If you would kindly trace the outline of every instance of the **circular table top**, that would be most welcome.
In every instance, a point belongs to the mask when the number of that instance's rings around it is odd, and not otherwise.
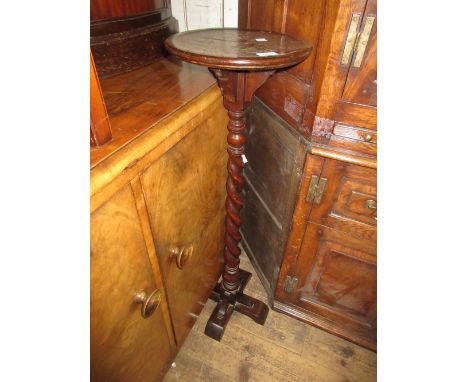
[[[168,51],[184,60],[192,63],[220,69],[255,70],[263,70],[276,69],[291,66],[304,60],[311,53],[312,47],[309,43],[280,33],[254,30],[245,30],[226,28],[219,29],[206,29],[189,31],[172,35],[164,42]]]

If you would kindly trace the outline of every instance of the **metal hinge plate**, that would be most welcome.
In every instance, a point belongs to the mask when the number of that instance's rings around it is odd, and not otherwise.
[[[284,285],[283,288],[286,293],[291,293],[296,289],[298,282],[298,278],[287,275],[285,279]]]
[[[356,51],[356,55],[353,62],[352,66],[356,68],[360,67],[362,62],[367,45],[373,25],[374,24],[375,16],[368,16],[365,21],[364,27],[362,33],[360,33],[357,39],[356,46],[354,49]]]
[[[343,51],[341,62],[342,65],[348,65],[356,44],[358,33],[359,24],[361,16],[359,13],[353,13],[351,17],[350,25],[349,27],[345,45]]]
[[[363,30],[360,32],[359,30],[361,14],[357,13],[352,13],[349,27],[344,46],[340,63],[343,65],[348,65],[354,53],[356,54],[352,66],[358,68],[361,66],[364,55],[376,16],[367,16],[364,22]]]
[[[306,198],[306,201],[310,203],[320,204],[322,200],[323,193],[325,189],[327,183],[327,179],[322,177],[322,178],[317,177],[319,176],[313,175],[311,179],[309,187]]]

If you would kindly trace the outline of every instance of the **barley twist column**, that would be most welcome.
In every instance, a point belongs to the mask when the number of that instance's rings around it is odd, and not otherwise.
[[[239,256],[241,252],[239,245],[241,238],[239,230],[241,224],[240,211],[243,206],[242,194],[241,193],[244,186],[243,169],[244,165],[242,156],[244,153],[244,145],[246,139],[244,135],[245,127],[245,111],[229,111],[228,136],[228,152],[229,156],[227,165],[228,177],[226,186],[227,192],[226,202],[225,239],[224,258],[225,256],[225,267],[223,277],[223,288],[227,291],[234,291],[238,289],[239,285]]]

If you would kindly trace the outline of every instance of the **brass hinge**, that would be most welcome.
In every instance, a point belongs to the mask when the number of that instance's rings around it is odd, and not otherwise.
[[[348,65],[353,54],[356,52],[352,67],[359,68],[361,65],[370,35],[375,20],[375,16],[367,16],[362,31],[358,33],[359,23],[361,16],[358,12],[352,14],[345,45],[342,52],[341,65]]]
[[[287,275],[285,279],[284,285],[283,288],[286,293],[291,293],[296,289],[298,282],[298,278]]]
[[[312,202],[316,204],[320,204],[322,200],[323,193],[325,189],[327,183],[327,179],[322,177],[322,178],[317,177],[319,176],[313,175],[310,182],[308,192],[307,191],[306,201],[310,203]]]
[[[349,27],[345,45],[343,51],[341,62],[342,65],[348,65],[356,44],[359,25],[359,23],[361,16],[359,13],[353,13],[351,16],[350,26]]]

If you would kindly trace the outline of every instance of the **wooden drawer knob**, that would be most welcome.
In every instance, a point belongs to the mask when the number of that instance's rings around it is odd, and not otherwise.
[[[175,258],[175,260],[176,264],[179,269],[183,269],[186,264],[191,260],[193,252],[193,247],[191,246],[187,248],[183,247],[179,249],[180,248],[173,248],[170,250],[171,254],[171,258]]]
[[[364,138],[364,139],[366,142],[370,142],[372,138],[373,137],[369,134],[367,134]]]
[[[156,310],[160,303],[161,299],[161,293],[159,289],[155,289],[152,293],[148,294],[145,290],[141,290],[135,293],[133,298],[134,302],[141,305],[141,316],[145,319],[151,316]]]

